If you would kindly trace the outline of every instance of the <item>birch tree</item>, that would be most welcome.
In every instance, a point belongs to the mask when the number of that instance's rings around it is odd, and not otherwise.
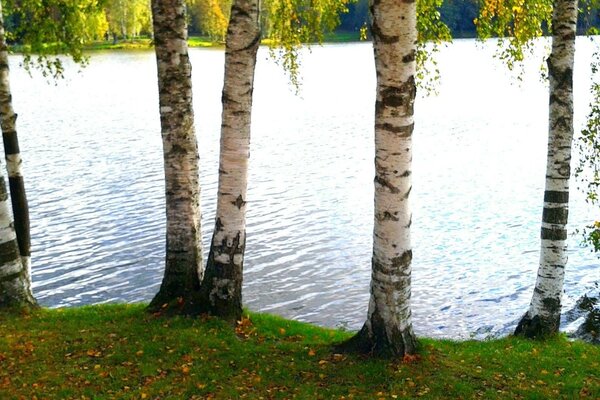
[[[6,41],[6,33],[4,27],[4,19],[2,13],[2,5],[0,1],[0,125],[2,133],[9,182],[14,219],[14,228],[16,234],[21,262],[27,282],[27,286],[31,287],[31,263],[30,259],[31,253],[30,223],[28,205],[23,177],[21,170],[21,159],[16,127],[17,116],[13,109],[9,75],[8,47]]]
[[[159,93],[159,103],[165,174],[166,214],[166,256],[164,277],[159,291],[149,305],[151,312],[164,308],[167,313],[194,314],[199,313],[198,295],[203,273],[202,258],[199,171],[199,158],[194,126],[194,118],[192,98],[191,66],[188,54],[186,13],[184,0],[152,0],[152,10]]]
[[[380,0],[371,2],[373,44],[377,78],[377,94],[375,108],[375,207],[371,283],[367,319],[361,330],[341,347],[346,349],[391,356],[402,356],[416,352],[417,343],[412,327],[410,301],[411,293],[411,269],[412,251],[410,231],[412,216],[410,205],[412,148],[412,135],[414,127],[413,110],[416,91],[415,76],[416,72],[417,10],[415,2],[401,2],[394,0]]]
[[[242,310],[242,288],[243,266],[246,237],[246,198],[250,141],[252,99],[257,51],[260,43],[259,9],[258,0],[234,0],[231,10],[226,42],[224,85],[222,95],[222,116],[218,189],[216,219],[207,265],[202,286],[202,302],[208,313],[233,321],[241,320]]]
[[[246,236],[247,189],[253,85],[257,51],[261,40],[259,0],[234,0],[231,9],[226,41],[225,71],[222,101],[223,105],[221,135],[218,198],[214,232],[201,290],[201,304],[204,311],[230,321],[240,320],[242,313],[242,289]],[[289,3],[290,8],[285,8],[276,15],[280,22],[286,20],[292,24],[282,24],[269,32],[274,46],[284,46],[283,54],[290,54],[302,43],[292,32],[302,31],[303,38],[322,38],[323,31],[333,28],[339,20],[339,14],[347,0],[318,0],[308,9],[304,1]]]
[[[567,260],[567,232],[569,193],[569,184],[571,169],[571,151],[573,136],[573,73],[577,15],[577,0],[555,0],[552,21],[552,51],[547,61],[549,80],[549,123],[547,161],[543,213],[542,217],[540,262],[534,291],[529,309],[520,321],[514,334],[530,337],[538,337],[557,332],[559,328],[564,277]]]
[[[540,258],[535,286],[529,308],[518,324],[514,334],[533,338],[555,333],[559,329],[565,269],[567,262],[566,227],[568,219],[569,185],[571,170],[571,154],[574,128],[573,123],[573,72],[578,4],[577,0],[511,0],[506,3],[490,0],[484,2],[477,23],[478,33],[486,38],[492,35],[510,36],[509,41],[500,41],[501,49],[500,56],[511,69],[523,60],[527,50],[533,49],[533,40],[543,34],[544,25],[551,27],[552,35],[552,48],[547,60],[549,83],[549,117],[546,172],[542,214]]]
[[[16,125],[17,115],[13,109],[10,83],[8,50],[4,20],[4,16],[7,12],[3,6],[8,4],[8,13],[18,18],[20,22],[19,26],[11,33],[13,38],[17,38],[22,45],[25,68],[29,70],[33,68],[39,69],[44,76],[61,77],[63,72],[62,61],[56,57],[59,53],[69,55],[77,63],[85,65],[86,59],[82,51],[83,43],[97,35],[97,24],[90,29],[88,22],[98,20],[101,13],[95,0],[82,1],[75,4],[57,0],[41,4],[36,1],[20,1],[9,0],[0,2],[0,127],[2,132],[9,182],[12,207],[13,221],[9,211],[2,209],[2,226],[5,230],[3,246],[12,248],[9,230],[15,234],[23,273],[17,279],[14,273],[5,276],[12,283],[3,285],[0,303],[5,304],[11,303],[9,299],[13,295],[12,303],[21,303],[34,304],[31,288],[31,245],[29,211],[23,176],[21,168],[22,163]],[[8,271],[13,271],[17,268],[11,253],[7,251],[0,263],[9,263]],[[6,189],[3,185],[2,198],[7,195]]]
[[[0,122],[2,130],[11,190],[19,194],[13,201],[14,212],[20,217],[20,223],[16,225],[16,229],[20,229],[21,241],[17,242],[17,234],[8,203],[8,194],[4,177],[0,172],[0,308],[36,306],[31,290],[29,222],[23,180],[20,171],[20,157],[15,126],[16,116],[12,107],[9,79],[9,65],[8,54],[2,9],[2,5],[0,1]]]

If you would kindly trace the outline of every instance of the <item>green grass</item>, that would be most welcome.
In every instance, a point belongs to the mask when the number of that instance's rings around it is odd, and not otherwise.
[[[153,49],[152,39],[148,38],[135,38],[137,39],[120,40],[115,43],[112,41],[101,41],[88,44],[85,47],[87,51],[103,50],[148,50]],[[212,41],[208,38],[204,37],[193,36],[188,38],[188,47],[223,47],[225,44]],[[18,47],[15,47],[14,51],[18,51]]]
[[[165,318],[146,314],[142,305],[113,305],[55,310],[44,310],[23,316],[0,314],[0,399],[7,399],[141,399],[236,398],[267,399],[326,399],[463,398],[502,399],[595,398],[600,397],[600,348],[558,337],[542,343],[512,338],[480,342],[475,341],[459,342],[422,339],[420,359],[408,362],[373,359],[360,356],[335,354],[331,345],[350,336],[347,332],[324,329],[267,315],[254,314],[235,330],[215,319]]]

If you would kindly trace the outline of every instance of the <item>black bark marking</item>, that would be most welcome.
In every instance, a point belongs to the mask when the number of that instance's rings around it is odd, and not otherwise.
[[[404,200],[408,199],[412,190],[412,185],[404,195],[402,198]]]
[[[20,151],[17,133],[14,131],[3,131],[2,135],[4,144],[4,150],[6,155],[15,155],[20,153]]]
[[[379,216],[378,214],[377,219],[380,221],[390,220],[393,221],[398,221],[399,219],[391,214],[390,212],[386,211],[383,214],[383,216]]]
[[[399,134],[398,136],[402,138],[410,137],[413,133],[414,129],[414,123],[409,125],[401,126],[397,126],[392,124],[386,123],[381,124],[376,124],[375,127],[377,129],[383,130],[385,131]]]
[[[241,193],[232,204],[233,204],[239,209],[241,209],[246,203],[243,199],[241,195]]]
[[[551,298],[547,298],[543,299],[542,303],[545,309],[550,313],[554,315],[554,314],[558,314],[560,315],[561,304],[560,300]]]
[[[396,270],[399,270],[406,267],[410,265],[412,260],[412,250],[406,250],[403,254],[399,256],[392,259],[392,268]]]
[[[414,62],[416,58],[416,52],[414,49],[410,54],[406,55],[402,58],[402,62],[405,63],[407,63]]]
[[[541,239],[544,240],[566,240],[567,238],[567,230],[565,229],[554,228],[552,229],[543,227],[542,229],[541,227]]]
[[[569,201],[569,192],[567,191],[545,191],[544,196],[544,202],[553,203],[568,203]]]
[[[376,176],[374,181],[381,186],[388,189],[391,193],[396,194],[400,192],[398,188],[394,186],[389,182],[385,179],[379,176]]]
[[[380,92],[382,98],[381,101],[382,105],[388,107],[401,107],[405,103],[405,99],[406,95],[400,88],[393,87],[389,87],[384,89]]]
[[[21,256],[31,256],[31,250],[30,223],[28,203],[25,190],[24,181],[22,176],[16,176],[14,177],[9,177],[9,184],[11,195],[11,200],[14,217],[14,225],[19,248],[19,252]]]
[[[4,264],[4,263],[19,259],[18,244],[17,246],[16,240],[10,240],[10,241],[0,244],[0,264]]]
[[[568,220],[568,216],[569,212],[566,207],[556,208],[548,208],[544,207],[543,212],[542,221],[546,223],[559,224],[567,225]]]
[[[1,278],[0,279],[0,283],[10,282],[23,276],[23,270],[20,271],[15,273],[13,273],[8,275]]]
[[[378,23],[374,20],[371,26],[371,31],[374,39],[378,42],[385,44],[393,44],[399,41],[399,36],[397,35],[385,35],[379,27]],[[372,14],[373,16],[373,11]]]

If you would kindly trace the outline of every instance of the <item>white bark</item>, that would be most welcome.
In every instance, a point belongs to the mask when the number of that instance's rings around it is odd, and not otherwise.
[[[167,239],[165,274],[159,292],[150,304],[150,309],[160,309],[165,304],[173,305],[171,312],[190,314],[198,313],[199,307],[197,296],[203,271],[202,259],[199,173],[198,151],[194,127],[194,119],[192,99],[191,67],[187,49],[187,29],[184,0],[152,0],[152,7],[159,90],[159,103],[165,172]]]
[[[12,215],[9,208],[8,199],[4,177],[0,172],[0,308],[23,307],[27,307],[36,306],[36,302],[32,295],[30,281],[27,269],[22,264],[12,220]]]
[[[0,175],[0,307],[24,307],[37,306],[31,291],[29,218],[21,170],[21,163],[16,132],[16,117],[12,105],[12,96],[10,88],[8,50],[6,42],[2,6],[0,1],[0,121],[11,189],[12,203],[15,218],[19,218],[15,232],[15,223],[9,209],[7,191],[4,176]]]
[[[256,56],[260,41],[259,10],[258,0],[235,0],[232,6],[226,41],[225,72],[222,99],[223,105],[220,150],[219,179],[216,220],[206,272],[204,285],[210,313],[234,320],[241,318],[243,265],[246,237],[246,198],[250,147],[251,113]]]
[[[2,4],[0,1],[0,125],[2,132],[5,155],[14,220],[14,228],[16,232],[20,256],[27,272],[26,277],[29,287],[31,282],[30,261],[31,247],[29,213],[27,200],[21,167],[22,163],[16,128],[17,115],[14,111],[12,103],[12,94],[10,84],[8,50],[5,37],[4,22],[2,16]]]
[[[371,286],[371,293],[367,321],[355,340],[357,346],[365,350],[398,356],[416,351],[416,341],[412,328],[410,303],[411,291],[411,270],[412,250],[410,232],[412,215],[410,206],[412,149],[413,111],[416,90],[415,81],[416,64],[415,60],[417,36],[416,21],[416,3],[393,0],[377,0],[372,3],[374,48],[377,77],[377,92],[375,122],[375,212]]]
[[[558,331],[559,327],[565,268],[567,263],[567,233],[571,148],[573,136],[573,74],[577,12],[577,0],[555,0],[552,24],[553,28],[552,52],[548,59],[550,85],[549,90],[549,129],[544,204],[541,231],[541,243],[540,262],[530,308],[519,324],[515,333],[533,337]]]

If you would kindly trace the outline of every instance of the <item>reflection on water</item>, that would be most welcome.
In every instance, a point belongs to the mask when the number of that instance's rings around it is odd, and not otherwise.
[[[523,86],[512,85],[502,66],[491,60],[491,48],[476,49],[474,41],[458,41],[442,51],[439,60],[443,78],[439,96],[417,100],[416,117],[413,202],[414,212],[413,302],[415,329],[419,335],[457,337],[501,331],[515,322],[529,302],[536,269],[544,167],[547,102],[545,89],[532,70]],[[32,216],[34,290],[41,303],[49,307],[121,301],[147,301],[155,294],[162,277],[164,244],[163,175],[153,52],[94,53],[89,67],[55,86],[27,76],[13,65],[13,80]],[[248,236],[244,294],[247,307],[324,325],[358,329],[365,317],[368,298],[372,221],[374,69],[370,44],[328,45],[305,54],[302,72],[304,85],[300,97],[293,96],[285,77],[260,49],[256,81],[248,212]],[[214,217],[223,51],[192,49],[194,92],[202,171],[204,245],[208,245]],[[572,239],[566,286],[567,305],[598,278],[597,260]],[[571,210],[572,226],[581,226],[590,215],[580,195],[576,195]],[[587,70],[577,70],[578,117],[585,115]],[[588,65],[589,51],[582,42],[577,65]]]

